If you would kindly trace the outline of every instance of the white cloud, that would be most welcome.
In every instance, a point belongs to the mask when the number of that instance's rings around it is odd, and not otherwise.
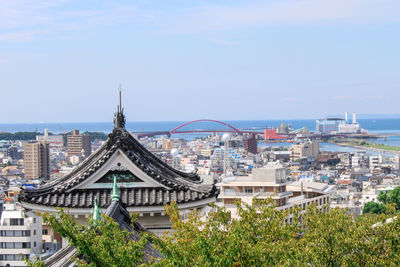
[[[225,30],[235,28],[260,27],[268,25],[283,24],[292,24],[316,22],[351,22],[355,23],[394,20],[399,20],[398,13],[400,6],[400,1],[394,0],[288,0],[273,0],[271,1],[248,1],[241,5],[211,5],[186,9],[164,17],[158,18],[162,21],[166,22],[168,27],[167,31],[173,33],[190,33]]]
[[[0,34],[0,41],[15,42],[23,42],[30,41],[37,35],[43,32],[39,31],[18,31],[20,32],[1,33]]]
[[[99,27],[104,27],[122,24],[132,20],[135,16],[139,18],[144,18],[147,16],[138,14],[135,7],[131,6],[113,5],[109,4],[86,8],[75,5],[73,10],[68,9],[64,5],[73,1],[69,0],[0,0],[0,41],[29,41],[35,38],[39,34],[53,34],[57,36],[69,31],[82,31]]]
[[[153,7],[140,7],[141,1],[137,2],[133,5],[126,2],[112,1],[104,3],[92,0],[92,5],[87,5],[87,1],[59,0],[0,0],[0,32],[3,36],[2,40],[18,39],[28,41],[35,38],[35,33],[53,34],[57,36],[69,31],[82,31],[99,27],[107,27],[115,25],[121,25],[133,21],[137,22],[137,29],[145,29],[150,33],[184,34],[213,33],[220,31],[242,28],[261,27],[279,24],[292,24],[321,22],[358,23],[399,20],[398,11],[400,7],[400,1],[396,0],[271,0],[267,1],[251,0],[233,4],[228,1],[220,5],[204,2],[200,5],[196,3],[182,7],[172,3],[169,7],[157,9],[157,2],[148,5]],[[235,42],[220,37],[216,38],[209,37],[209,41],[223,45],[230,45]],[[31,31],[31,34],[23,34]]]

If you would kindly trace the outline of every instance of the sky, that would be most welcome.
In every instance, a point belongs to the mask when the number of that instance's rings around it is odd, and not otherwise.
[[[118,85],[122,85],[123,104],[128,121],[163,121],[207,119],[231,120],[308,119],[349,112],[376,114],[400,114],[400,0],[267,0],[263,1],[213,0],[115,0],[111,1],[93,0],[0,0],[0,101],[2,109],[0,123],[55,122],[111,122],[118,100]]]

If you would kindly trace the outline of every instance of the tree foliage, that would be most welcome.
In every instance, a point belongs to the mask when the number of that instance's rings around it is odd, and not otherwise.
[[[8,140],[13,141],[18,140],[22,140],[26,141],[31,140],[36,140],[36,135],[40,135],[42,133],[36,132],[19,132],[11,133],[7,132],[3,132],[1,133],[0,134],[0,140]]]
[[[79,223],[71,216],[61,209],[56,216],[52,214],[43,214],[43,222],[52,226],[62,237],[67,238],[69,244],[76,248],[79,256],[81,256],[74,259],[79,266],[135,266],[145,264],[145,247],[151,234],[144,234],[138,242],[132,238],[132,234],[126,230],[120,230],[120,226],[110,217],[102,215],[102,221],[95,226],[88,227]],[[29,265],[38,266],[42,266],[43,262],[37,261]],[[92,225],[92,218],[90,215],[89,220],[89,225]],[[131,221],[136,221],[133,216]]]
[[[381,214],[385,212],[386,210],[386,208],[384,204],[382,204],[372,201],[365,203],[363,211],[364,214],[368,213]]]
[[[58,220],[54,215],[45,215],[45,221],[55,228],[62,236],[67,237],[71,244],[77,248],[82,259],[77,262],[82,266],[92,265],[103,266],[132,266],[136,265],[167,266],[362,266],[398,266],[400,262],[400,216],[396,213],[395,205],[388,205],[386,212],[378,215],[364,216],[360,220],[356,220],[345,211],[338,208],[328,210],[327,205],[322,210],[314,205],[308,207],[306,212],[297,207],[291,209],[281,210],[274,208],[271,201],[254,201],[252,206],[236,202],[237,214],[240,219],[233,219],[229,210],[213,205],[207,219],[194,211],[187,220],[182,220],[177,205],[173,203],[166,207],[166,213],[171,217],[172,229],[160,238],[153,238],[154,246],[164,257],[152,262],[146,262],[143,258],[147,238],[143,238],[138,242],[128,238],[129,233],[120,231],[118,226],[112,219],[106,218],[98,228],[81,226],[65,213],[61,213]]]

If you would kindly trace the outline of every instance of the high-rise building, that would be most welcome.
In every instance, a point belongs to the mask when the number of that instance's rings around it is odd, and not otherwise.
[[[35,179],[40,178],[49,179],[50,175],[50,165],[49,148],[47,142],[31,142],[24,145],[24,171],[26,179]]]
[[[91,137],[88,135],[81,135],[79,134],[79,130],[73,130],[72,135],[68,135],[67,138],[67,147],[68,157],[75,155],[77,156],[81,156],[88,157],[91,153]]]
[[[255,136],[255,134],[251,134],[249,138],[243,140],[243,146],[245,149],[247,153],[257,154],[257,140]]]

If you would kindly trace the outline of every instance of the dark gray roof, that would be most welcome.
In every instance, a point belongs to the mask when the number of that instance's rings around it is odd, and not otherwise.
[[[122,113],[117,113],[114,121],[115,126],[107,141],[81,164],[68,174],[60,178],[43,185],[39,189],[22,190],[19,196],[19,201],[35,204],[58,207],[91,208],[93,205],[94,196],[98,196],[101,208],[107,206],[111,197],[111,189],[73,189],[78,185],[87,179],[105,163],[109,160],[112,155],[119,149],[140,169],[150,177],[165,187],[155,188],[143,188],[121,189],[122,197],[122,201],[129,207],[136,206],[159,205],[167,204],[171,201],[175,201],[179,203],[194,201],[207,198],[216,198],[218,191],[214,185],[205,185],[201,184],[202,180],[196,173],[186,173],[173,168],[154,155],[136,140],[124,127],[125,123],[125,119]]]
[[[136,222],[132,225],[131,219],[129,213],[120,201],[113,201],[107,209],[105,214],[113,218],[120,226],[121,231],[125,229],[132,233],[132,238],[137,241],[141,239],[140,233],[147,232],[147,229],[143,227],[140,223]],[[159,258],[163,257],[158,251],[153,248],[151,239],[147,244],[145,248],[145,259],[148,260],[152,258]]]

